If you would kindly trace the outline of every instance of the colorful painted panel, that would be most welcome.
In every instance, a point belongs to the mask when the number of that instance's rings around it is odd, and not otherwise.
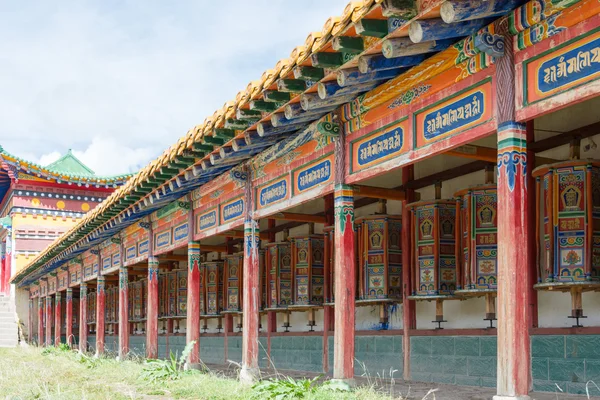
[[[413,272],[415,284],[413,295],[423,296],[434,295],[452,295],[457,286],[455,244],[456,206],[455,202],[447,200],[434,200],[410,204],[410,208],[413,214],[415,263]]]
[[[138,256],[142,256],[147,255],[149,248],[149,241],[147,240],[143,240],[145,241],[140,242],[138,246]]]
[[[225,260],[224,273],[225,271],[225,309],[228,311],[242,311],[242,302],[243,262],[243,253],[227,256]]]
[[[197,227],[196,231],[201,232],[208,229],[216,227],[219,220],[218,215],[218,210],[219,209],[215,208],[211,210],[197,216]]]
[[[540,192],[544,231],[542,242],[543,253],[540,264],[539,278],[542,283],[559,282],[563,283],[574,282],[600,281],[600,243],[597,239],[600,225],[600,165],[583,161],[572,161],[539,168],[534,171]]]
[[[267,308],[285,308],[292,303],[292,268],[290,243],[283,242],[281,243],[271,243],[266,245],[266,262],[268,278],[268,287]]]
[[[180,242],[186,240],[187,240],[188,236],[189,226],[187,222],[176,226],[173,230],[173,238],[174,242]]]
[[[244,199],[240,197],[225,203],[220,207],[221,224],[229,223],[234,221],[242,217],[244,213]]]
[[[396,216],[379,215],[357,219],[359,247],[359,300],[391,299],[402,300],[402,265],[401,234],[402,230],[401,217]]]
[[[333,182],[333,175],[334,155],[328,155],[327,157],[297,169],[292,172],[292,178],[294,185],[293,195],[296,195],[320,186]]]
[[[154,249],[158,251],[162,250],[165,247],[170,246],[171,242],[171,231],[169,228],[169,230],[157,233],[153,236],[155,236]]]
[[[497,190],[494,184],[461,191],[455,194],[460,203],[460,207],[462,226],[462,236],[458,239],[463,255],[463,269],[461,287],[467,290],[497,290],[497,274],[498,270],[497,259],[497,227],[498,223],[497,206]]]
[[[583,84],[600,78],[600,27],[586,34],[578,36],[574,39],[566,42],[524,62],[524,93],[523,98],[526,105],[545,99]]]
[[[308,237],[293,238],[292,243],[292,269],[294,276],[295,291],[294,291],[293,305],[319,305],[323,303],[324,299],[324,241],[322,236],[310,236]]]
[[[257,188],[257,194],[256,209],[258,210],[277,203],[288,198],[290,193],[289,186],[289,176],[288,175],[277,179],[261,187]]]
[[[414,113],[413,120],[413,127],[415,134],[415,142],[417,148],[430,144],[445,138],[468,130],[491,120],[493,116],[492,97],[492,88],[491,77],[475,86],[468,88],[446,100],[431,105]]]
[[[210,316],[219,316],[223,308],[223,262],[207,262],[202,264],[201,264],[204,286],[204,294],[205,298],[204,303],[205,308],[201,311],[201,315]]]
[[[351,169],[350,173],[355,173],[362,170],[379,164],[395,157],[408,151],[408,145],[406,140],[406,136],[408,131],[408,118],[403,119],[378,129],[366,136],[353,141],[350,145],[351,161]]]
[[[176,270],[177,286],[177,305],[176,312],[177,316],[182,317],[187,316],[187,295],[188,281],[187,283],[188,275],[187,270]]]

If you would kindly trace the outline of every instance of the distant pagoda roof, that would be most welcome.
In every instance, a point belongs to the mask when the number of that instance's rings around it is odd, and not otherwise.
[[[19,181],[19,179],[28,180],[34,180],[87,187],[111,187],[115,188],[124,184],[133,174],[126,174],[111,176],[98,176],[75,156],[70,148],[66,154],[56,161],[46,166],[41,165],[18,157],[6,151],[0,145],[0,202],[1,204],[8,191],[12,180]]]
[[[41,165],[18,157],[8,152],[0,145],[0,174],[5,173],[8,177],[16,180],[21,179],[36,178],[70,184],[87,185],[92,185],[97,187],[106,186],[104,187],[123,185],[133,174],[125,174],[110,176],[100,176],[95,174],[93,170],[88,167],[75,156],[70,148],[66,154],[56,161],[46,166]],[[0,186],[2,181],[0,177]]]

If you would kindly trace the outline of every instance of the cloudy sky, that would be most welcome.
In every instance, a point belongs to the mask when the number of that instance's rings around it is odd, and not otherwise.
[[[45,165],[55,160],[71,148],[78,157],[99,175],[135,172],[229,100],[283,57],[287,57],[295,46],[302,44],[310,31],[320,31],[328,16],[341,14],[348,0],[233,0],[223,1],[189,0],[163,1],[159,0],[25,1],[0,1],[0,145],[13,154]]]

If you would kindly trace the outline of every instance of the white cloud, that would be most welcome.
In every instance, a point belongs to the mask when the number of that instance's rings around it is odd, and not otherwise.
[[[129,172],[142,166],[219,108],[280,59],[289,55],[294,46],[302,44],[308,32],[320,29],[329,15],[340,15],[347,0],[289,2],[272,0],[213,2],[192,0],[172,2],[131,0],[123,2],[79,1],[44,2],[40,1],[0,2],[4,22],[0,26],[0,115],[0,143],[8,151],[23,158],[30,157],[45,164],[72,148],[77,156],[98,174],[108,174]]]

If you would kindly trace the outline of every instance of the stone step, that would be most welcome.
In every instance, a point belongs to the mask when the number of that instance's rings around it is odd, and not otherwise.
[[[16,339],[12,340],[6,340],[0,339],[0,348],[12,348],[17,347],[18,342]]]

